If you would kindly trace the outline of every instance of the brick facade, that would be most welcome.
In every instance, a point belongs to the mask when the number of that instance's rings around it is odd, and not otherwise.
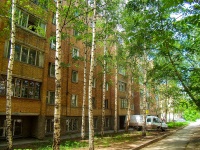
[[[49,69],[50,63],[54,63],[55,54],[55,50],[51,49],[49,37],[55,34],[55,25],[51,23],[53,14],[49,13],[44,20],[46,24],[46,36],[44,37],[40,36],[36,33],[27,29],[17,26],[16,43],[17,43],[31,50],[37,51],[37,54],[44,53],[43,66],[32,65],[18,61],[14,61],[13,73],[13,77],[22,81],[23,82],[28,81],[31,85],[31,82],[38,83],[40,84],[39,99],[32,98],[16,97],[15,94],[12,98],[12,117],[15,124],[20,129],[16,135],[24,137],[34,137],[40,139],[52,134],[52,129],[51,119],[53,119],[54,105],[52,104],[47,104],[47,92],[55,92],[55,83],[54,78],[49,75],[50,70]],[[65,64],[62,68],[62,97],[61,104],[62,108],[61,117],[61,134],[63,135],[69,132],[80,132],[81,124],[83,88],[83,75],[84,64],[82,60],[73,60],[72,55],[72,49],[75,48],[79,49],[79,54],[82,58],[84,54],[84,46],[81,41],[77,41],[72,37],[62,40],[62,63]],[[97,125],[94,130],[100,129],[102,108],[102,88],[103,76],[101,75],[102,67],[97,65],[94,72],[94,78],[96,78],[96,86],[93,90],[93,96],[96,101],[96,106],[93,112],[94,113],[94,117],[97,121]],[[105,110],[105,115],[109,122],[105,130],[109,129],[113,129],[114,123],[114,73],[107,76],[107,82],[112,82],[109,86],[108,91],[106,91],[106,99],[108,99],[108,109]],[[0,37],[0,81],[3,81],[6,76],[8,60],[6,53],[8,49],[9,39]],[[127,93],[118,91],[118,129],[123,128],[123,119],[127,112],[127,108],[121,108],[121,98],[126,98]],[[132,101],[134,108],[131,112],[131,114],[140,114],[140,101],[139,86],[134,85],[134,97]],[[6,99],[5,95],[0,95],[0,121],[5,120],[5,111]],[[78,95],[78,102],[76,107],[71,107],[71,99],[73,94]],[[78,71],[78,82],[76,83],[72,82],[72,71]],[[126,78],[119,74],[118,80],[127,83]],[[86,127],[88,127],[88,122],[87,99],[86,102]],[[5,26],[4,25],[0,17],[0,30]],[[101,53],[103,52],[99,47],[96,52]],[[87,65],[87,72],[89,72],[89,62]],[[72,34],[73,30],[67,31]],[[88,61],[90,55],[88,52]],[[74,129],[71,128],[74,124]]]

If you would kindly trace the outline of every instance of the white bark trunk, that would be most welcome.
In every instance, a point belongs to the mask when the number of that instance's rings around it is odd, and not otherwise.
[[[87,79],[86,80],[87,76],[87,48],[85,48],[84,55],[84,82],[83,91],[83,95],[82,110],[82,120],[81,135],[82,139],[86,138],[85,137],[85,108],[86,94],[86,89],[87,85],[86,87]]]
[[[146,136],[146,114],[147,108],[146,110],[147,100],[147,56],[145,52],[144,51],[144,56],[143,65],[144,63],[143,68],[144,66],[143,75],[143,81],[144,79],[143,84],[143,108],[144,120],[144,124],[142,132],[143,137],[144,136]]]
[[[59,150],[60,148],[60,125],[61,107],[61,65],[60,67],[61,61],[61,31],[60,16],[61,0],[57,0],[56,9],[56,47],[55,64],[55,98],[54,115],[54,126],[53,149],[55,150]]]
[[[85,110],[86,96],[87,80],[87,56],[88,48],[87,43],[88,41],[86,37],[86,40],[84,52],[84,82],[83,91],[83,95],[82,110],[82,120],[81,135],[82,139],[86,138],[85,137]],[[86,16],[85,21],[88,27],[88,13],[86,13]],[[86,5],[87,7],[86,12],[88,12],[88,0],[86,0]],[[88,30],[87,29],[86,34],[88,34]]]
[[[131,103],[131,92],[132,94],[131,88],[132,84],[131,81],[132,83],[131,77],[131,73],[129,68],[127,72],[128,74],[128,83],[127,88],[128,86],[127,92],[128,90],[127,99],[128,101],[127,114],[125,131],[128,131],[128,127],[130,122],[130,117]]]
[[[7,149],[10,150],[13,148],[13,143],[12,138],[13,140],[12,133],[12,126],[11,122],[12,108],[11,102],[12,90],[12,73],[14,60],[15,50],[15,45],[16,27],[15,15],[16,9],[16,0],[12,0],[12,11],[11,28],[11,47],[9,60],[8,64],[7,75],[7,81],[6,98],[6,127],[7,145]]]
[[[89,82],[88,97],[89,103],[88,101],[89,107],[88,113],[89,121],[89,150],[93,150],[94,148],[94,131],[93,116],[92,99],[92,81],[93,77],[94,63],[94,54],[96,46],[95,43],[96,43],[95,39],[96,33],[96,0],[94,0],[93,5],[93,18],[92,35],[92,40],[91,57],[90,67],[89,76]]]
[[[114,111],[115,109],[114,122],[114,132],[117,133],[118,129],[118,112],[117,114],[118,110],[118,70],[117,65],[117,61],[116,59],[115,66],[115,107]],[[117,49],[115,44],[115,56],[117,56]]]
[[[101,136],[105,135],[104,134],[104,130],[105,118],[105,104],[106,90],[106,61],[104,57],[103,65],[103,91],[102,106],[102,117],[101,132]],[[106,55],[107,49],[107,35],[106,38],[104,40],[104,56]]]

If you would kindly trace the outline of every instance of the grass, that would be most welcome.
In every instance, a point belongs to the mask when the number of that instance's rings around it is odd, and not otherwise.
[[[94,142],[94,146],[100,148],[107,148],[115,146],[124,146],[124,143],[132,143],[141,140],[142,136],[141,132],[137,131],[130,131],[132,132],[124,133],[115,133],[105,134],[104,137],[101,137],[101,135],[95,135]],[[74,139],[72,140],[66,140],[61,142],[60,149],[63,150],[71,150],[84,149],[88,149],[88,140]],[[44,143],[40,143],[40,142],[33,144],[20,145],[14,148],[17,149],[15,150],[19,150],[21,149],[26,150],[24,149],[31,150],[52,150],[52,142],[50,139],[48,142]],[[156,132],[147,132],[147,136],[153,136],[156,134],[160,134]],[[15,148],[20,148],[18,149]]]
[[[169,122],[167,124],[169,129],[170,128],[174,128],[183,127],[189,124],[189,122]]]

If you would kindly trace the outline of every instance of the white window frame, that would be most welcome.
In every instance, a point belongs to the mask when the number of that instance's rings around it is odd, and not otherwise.
[[[128,100],[124,98],[121,98],[121,108],[124,109],[128,108]]]
[[[72,70],[72,82],[77,83],[78,81],[78,71]]]
[[[71,97],[71,107],[78,107],[78,95],[72,94]]]
[[[56,25],[56,13],[53,13],[52,22],[52,24]]]
[[[93,109],[96,109],[96,101],[95,97],[92,97],[92,105]]]
[[[118,73],[124,76],[126,75],[126,72],[124,68],[123,67],[119,67],[118,69]]]
[[[79,56],[79,49],[77,48],[73,48],[72,51],[72,58],[80,57]]]
[[[78,119],[74,119],[76,118],[72,119],[66,119],[66,131],[77,131],[78,129]]]
[[[50,63],[49,68],[49,76],[51,77],[55,77],[55,64],[54,63]],[[53,74],[53,72],[54,72],[54,73]]]
[[[104,108],[107,109],[109,108],[109,104],[108,101],[109,103],[108,99],[105,99],[104,105],[105,104]]]
[[[118,84],[119,90],[119,91],[124,92],[126,91],[126,83],[121,81],[120,80]]]
[[[105,120],[104,127],[108,128],[109,126],[110,128],[110,119],[106,117]]]
[[[73,35],[75,36],[79,36],[79,34],[80,34],[78,30],[74,29],[73,30]]]
[[[43,67],[44,63],[44,53],[40,51],[35,50],[28,47],[20,44],[18,43],[16,43],[15,52],[16,52],[15,55],[15,60],[17,61],[21,61],[19,62],[25,63],[30,65],[34,65],[39,67]],[[10,52],[10,44],[11,46],[10,42],[7,42],[7,47],[5,53],[7,58],[9,58]],[[34,59],[34,63],[31,63],[29,62],[31,57],[29,55],[34,52],[35,54]],[[25,55],[24,56],[23,53],[25,51],[26,48],[27,52]],[[23,55],[25,58],[24,60]]]
[[[96,78],[93,78],[92,83],[92,87],[95,88],[96,88]]]
[[[29,14],[18,8],[16,9],[17,13],[16,12],[17,23],[18,25],[23,27],[31,31],[36,33],[41,36],[45,37],[46,33],[46,24],[38,18],[34,16]],[[34,22],[34,27],[33,27],[32,23]],[[36,22],[39,24],[35,24]],[[37,21],[34,21],[35,20]]]
[[[106,91],[110,90],[109,89],[109,85],[107,81],[106,83]]]
[[[45,133],[52,133],[53,131],[54,120],[52,119],[46,119],[45,128]],[[51,123],[50,124],[49,126],[50,126],[49,130],[50,128],[50,131],[47,131],[47,123]],[[49,122],[49,121],[50,121],[51,122]]]
[[[46,99],[47,104],[49,104],[52,105],[50,104],[54,105],[55,103],[55,92],[53,91],[47,91],[47,101]],[[52,96],[53,94],[53,98]],[[52,98],[54,99],[51,99]]]
[[[50,44],[50,48],[54,50],[56,50],[56,39],[52,38]]]

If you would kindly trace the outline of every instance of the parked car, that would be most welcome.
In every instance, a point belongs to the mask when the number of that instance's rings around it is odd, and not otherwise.
[[[161,119],[156,116],[152,116],[148,115],[147,117],[146,115],[146,128],[147,130],[158,129],[156,130],[161,129],[163,131],[165,131],[168,127],[166,123],[161,120]],[[142,130],[142,129],[144,125],[144,116],[142,115],[130,115],[130,118],[129,127],[131,127],[139,131]],[[125,118],[125,124],[126,126],[126,121],[127,115]]]

